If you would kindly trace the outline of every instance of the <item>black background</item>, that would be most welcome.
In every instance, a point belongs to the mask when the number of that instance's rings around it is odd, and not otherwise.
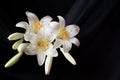
[[[119,0],[10,0],[8,3],[8,0],[4,0],[4,1],[1,0],[0,5],[0,59],[0,80],[120,80],[120,4]],[[80,40],[81,44],[79,48],[73,45],[73,47],[71,51],[70,50],[71,55],[76,59],[77,65],[75,66],[71,65],[64,57],[61,53],[60,53],[58,57],[54,59],[51,71],[51,73],[49,76],[45,76],[44,71],[44,65],[42,66],[38,66],[36,58],[36,56],[28,56],[24,54],[20,60],[13,66],[10,68],[6,69],[4,68],[4,64],[13,56],[18,52],[16,51],[12,51],[11,47],[14,42],[15,41],[8,41],[7,36],[14,32],[24,32],[24,30],[19,28],[16,28],[15,25],[18,22],[23,21],[27,21],[27,18],[25,14],[26,10],[34,13],[40,18],[47,15],[53,16],[54,20],[58,20],[55,16],[60,15],[64,17],[66,21],[66,25],[72,24],[76,24],[80,26],[80,32],[76,37]]]

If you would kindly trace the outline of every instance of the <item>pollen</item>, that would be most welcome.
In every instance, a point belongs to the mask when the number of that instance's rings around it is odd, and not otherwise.
[[[61,39],[68,39],[68,35],[66,30],[65,29],[61,29],[63,30],[60,30],[59,37]]]
[[[41,42],[40,46],[42,49],[46,49],[44,48],[48,45],[47,44],[46,42]]]
[[[46,50],[46,48],[47,50],[49,46],[49,42],[47,38],[45,38],[45,40],[44,38],[42,42],[41,40],[39,43],[40,48],[41,48],[43,54]]]
[[[43,26],[39,23],[41,22],[36,22],[34,27],[36,28],[34,29],[39,29]]]

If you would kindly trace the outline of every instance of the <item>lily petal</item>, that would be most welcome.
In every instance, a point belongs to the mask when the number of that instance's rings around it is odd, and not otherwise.
[[[49,25],[51,30],[55,30],[55,31],[59,29],[59,23],[55,21],[52,21]]]
[[[50,31],[49,29],[44,27],[45,28],[40,29],[37,35],[37,37],[42,38],[50,38],[51,37],[50,34],[51,36]]]
[[[58,22],[52,21],[49,25],[48,30],[49,28],[52,33],[57,33],[55,34],[59,33],[59,29],[60,27]]]
[[[62,28],[66,27],[65,26],[65,21],[63,17],[61,16],[57,16],[59,20],[60,26]]]
[[[28,18],[29,24],[32,25],[36,22],[40,21],[39,20],[37,16],[35,14],[28,11],[26,11],[26,14]]]
[[[18,52],[24,51],[24,50],[28,45],[28,43],[21,43],[18,47]]]
[[[80,29],[79,26],[75,25],[68,25],[70,26],[66,26],[66,30],[70,38],[74,37],[75,36],[79,33]]]
[[[41,53],[38,53],[37,56],[37,58],[39,66],[42,66],[45,60],[45,55]]]
[[[24,39],[27,41],[34,42],[34,41],[36,38],[36,34],[35,34],[32,32],[27,31],[24,35]]]
[[[55,49],[59,48],[62,44],[61,40],[60,39],[56,39],[56,40],[53,47]]]
[[[48,75],[50,74],[51,66],[52,68],[53,57],[47,56],[45,64],[45,74]]]
[[[22,33],[15,32],[17,33],[14,33],[8,36],[8,39],[11,40],[15,40],[20,39],[24,37],[24,34]]]
[[[53,41],[54,41],[57,36],[59,32],[59,27],[60,29],[59,24],[60,23],[53,21],[49,24],[49,28],[48,28],[51,35],[50,38],[51,43]]]
[[[53,46],[51,44],[50,47],[46,52],[46,56],[47,55],[51,57],[57,57],[58,55],[58,53],[56,49],[53,49]]]
[[[72,43],[69,41],[64,41],[62,42],[63,44],[63,48],[64,52],[69,52],[70,51],[72,47]]]
[[[77,38],[73,37],[75,38],[71,38],[70,41],[72,43],[79,47],[80,46],[80,42]]]
[[[37,55],[38,50],[37,50],[36,46],[35,46],[31,44],[29,44],[29,47],[28,45],[24,51],[26,55]]]
[[[19,59],[20,59],[23,53],[24,52],[21,52],[19,53],[14,56],[5,64],[5,68],[8,68],[12,66],[16,63],[17,63]]]
[[[52,20],[53,19],[49,16],[46,16],[44,17],[39,21],[44,25],[48,25]]]
[[[65,53],[61,47],[60,49],[61,51],[65,57],[71,64],[76,65],[76,61],[75,60],[69,53]]]
[[[22,21],[18,23],[17,22],[16,27],[20,27],[26,29],[27,29],[28,25],[28,23],[23,21]]]

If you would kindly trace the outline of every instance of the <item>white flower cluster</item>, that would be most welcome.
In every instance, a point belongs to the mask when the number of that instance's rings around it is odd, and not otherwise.
[[[49,16],[47,16],[43,17],[40,21],[38,18],[35,14],[32,13],[27,11],[26,14],[28,18],[28,23],[24,21],[22,21],[16,24],[16,27],[18,27],[22,28],[26,30],[25,33],[21,33],[17,32],[10,35],[8,37],[9,40],[16,40],[12,47],[14,50],[18,50],[18,54],[17,54],[10,59],[5,65],[5,68],[11,67],[13,65],[18,61],[23,54],[24,52],[27,55],[36,55],[37,57],[38,64],[41,66],[45,63],[45,73],[47,76],[50,72],[51,67],[52,65],[53,57],[57,57],[58,55],[57,49],[59,48],[60,50],[68,61],[74,65],[76,65],[76,61],[74,59],[69,53],[72,47],[72,44],[76,44],[74,45],[79,46],[80,44],[79,40],[76,38],[74,37],[79,33],[80,29],[79,26],[75,25],[71,25],[65,26],[65,21],[63,17],[59,16],[57,16],[59,20],[59,22],[55,21],[52,21],[52,18]]]

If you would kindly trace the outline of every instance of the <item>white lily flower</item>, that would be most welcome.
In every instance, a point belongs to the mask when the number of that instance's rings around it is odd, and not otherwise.
[[[50,39],[52,38],[46,34],[45,31],[41,31],[41,33],[36,35],[38,36],[37,37],[33,39],[32,40],[28,47],[26,48],[25,53],[25,54],[30,55],[37,55],[38,64],[41,66],[41,64],[42,66],[45,60],[46,55],[52,57],[57,57],[58,55],[57,50],[55,49],[53,49],[53,44],[52,46],[51,40],[52,40],[54,39]]]
[[[24,37],[24,34],[22,33],[15,32],[17,33],[14,33],[8,36],[8,39],[11,40],[15,40],[20,39]]]
[[[26,41],[30,41],[32,39],[30,38],[36,37],[36,34],[44,27],[50,26],[49,25],[49,24],[52,20],[53,19],[49,16],[47,16],[43,17],[40,21],[38,18],[35,14],[27,11],[26,14],[27,15],[29,24],[27,22],[23,21],[20,22],[15,25],[18,27],[20,27],[26,29],[26,31],[24,37]]]
[[[54,43],[54,48],[57,49],[55,48],[60,48],[61,51],[67,60],[74,65],[76,65],[76,61],[74,59],[69,53],[69,51],[70,51],[72,47],[72,43],[76,45],[77,46],[81,45],[80,44],[79,40],[76,38],[74,37],[79,33],[80,29],[77,25],[70,25],[65,27],[65,21],[63,17],[59,16],[58,15],[60,25],[59,30],[57,34],[57,37]],[[62,45],[62,49],[61,47]]]
[[[63,17],[59,16],[58,15],[60,25],[59,32],[56,40],[54,44],[54,48],[59,48],[62,44],[64,52],[69,52],[72,47],[72,43],[76,45],[77,46],[81,45],[80,44],[79,40],[76,38],[74,37],[79,33],[80,29],[77,25],[69,25],[65,27],[65,21]]]

